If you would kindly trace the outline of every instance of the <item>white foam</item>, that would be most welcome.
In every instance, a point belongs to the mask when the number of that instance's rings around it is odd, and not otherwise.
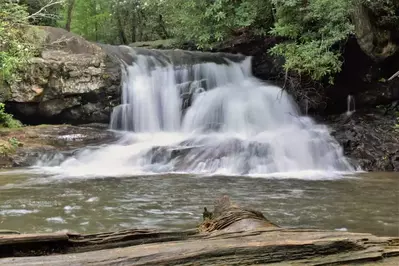
[[[0,215],[7,216],[22,216],[26,214],[37,213],[39,212],[39,210],[35,210],[17,209],[9,209],[7,210],[0,210]]]
[[[85,201],[89,203],[95,202],[98,202],[99,201],[99,197],[92,197],[88,199]]]
[[[69,135],[63,135],[56,137],[59,139],[64,139],[69,141],[79,139],[81,139],[85,137],[85,135],[81,134],[71,134]]]
[[[294,178],[311,180],[340,178],[345,174],[355,171],[344,156],[341,146],[331,137],[327,126],[316,124],[311,118],[301,115],[294,101],[278,87],[262,83],[251,75],[250,57],[240,63],[221,64],[207,63],[175,67],[168,62],[149,56],[138,55],[133,65],[123,67],[122,104],[114,109],[111,121],[111,128],[126,131],[119,142],[94,150],[83,150],[60,163],[52,161],[40,161],[37,166],[40,170],[58,177],[77,178],[120,177],[172,173],[180,173],[202,175],[245,175],[251,177],[276,178]],[[191,106],[183,113],[181,95],[185,93],[192,94]],[[162,151],[157,147],[171,147],[188,151],[175,155],[168,155],[172,149]],[[165,159],[155,160],[151,153],[152,148],[156,152],[164,153]]]
[[[51,223],[64,224],[66,224],[66,221],[61,217],[49,217],[51,218],[46,218],[46,222],[47,221]]]

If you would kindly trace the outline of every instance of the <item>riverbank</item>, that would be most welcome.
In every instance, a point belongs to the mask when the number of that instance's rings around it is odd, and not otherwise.
[[[0,129],[0,168],[23,167],[33,166],[42,156],[60,158],[73,154],[74,150],[92,145],[98,145],[111,142],[117,139],[116,134],[106,130],[108,125],[96,124],[76,126],[68,125],[50,125],[28,126],[12,129],[4,128]]]
[[[339,115],[333,115],[321,118],[319,122],[327,124],[331,129],[331,134],[339,143],[343,148],[345,156],[351,159],[354,164],[366,171],[390,171],[399,172],[399,116],[397,112],[388,111],[374,108],[375,109],[365,109],[354,112],[346,113]]]

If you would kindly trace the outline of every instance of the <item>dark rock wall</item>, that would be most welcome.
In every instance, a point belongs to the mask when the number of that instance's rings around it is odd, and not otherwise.
[[[399,100],[399,79],[388,80],[395,72],[399,70],[399,53],[381,62],[375,62],[362,51],[355,38],[351,38],[346,45],[343,55],[344,62],[342,68],[342,72],[337,75],[334,86],[327,86],[324,90],[328,103],[325,110],[326,114],[339,113],[346,111],[346,100],[348,95],[354,96],[357,109],[368,108],[374,107],[380,105],[385,105],[390,104],[395,101]]]
[[[277,58],[270,55],[266,51],[281,40],[274,38],[257,38],[243,35],[233,41],[225,43],[219,49],[224,52],[239,53],[253,57],[253,74],[260,79],[275,83],[286,89],[294,96],[301,107],[304,107],[303,99],[308,99],[310,104],[309,113],[327,115],[344,113],[347,108],[347,99],[348,95],[352,95],[355,99],[357,109],[374,107],[378,105],[386,105],[399,100],[399,78],[388,80],[395,72],[399,70],[399,52],[383,61],[375,62],[362,50],[354,37],[350,38],[345,46],[343,54],[343,62],[342,71],[336,76],[334,85],[323,84],[313,82],[305,77],[298,77],[291,73],[286,74],[282,66],[285,61],[281,58]]]
[[[395,115],[390,114],[386,114],[381,110],[363,110],[360,112],[356,112],[349,117],[344,114],[332,116],[325,118],[323,122],[327,123],[331,127],[333,135],[344,149],[345,155],[353,159],[363,170],[370,171],[399,171],[399,128],[396,128],[396,124],[399,123]]]

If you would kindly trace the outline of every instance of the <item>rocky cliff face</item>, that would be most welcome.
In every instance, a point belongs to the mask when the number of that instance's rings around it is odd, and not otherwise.
[[[20,74],[20,79],[11,84],[7,84],[2,90],[7,92],[1,100],[6,103],[7,110],[26,123],[32,124],[45,123],[66,123],[107,122],[114,102],[119,101],[120,72],[119,63],[111,57],[100,47],[62,29],[46,27],[40,27],[44,35],[43,48],[40,57],[32,58],[25,71]]]

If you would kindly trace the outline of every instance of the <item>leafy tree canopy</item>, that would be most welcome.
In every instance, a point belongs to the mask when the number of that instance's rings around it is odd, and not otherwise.
[[[72,31],[82,35],[91,40],[109,43],[125,43],[163,39],[172,37],[181,41],[192,41],[201,49],[211,48],[221,42],[233,37],[243,30],[248,31],[256,35],[271,35],[285,37],[286,41],[273,47],[270,52],[275,55],[283,56],[286,61],[285,66],[286,70],[307,74],[315,80],[330,78],[341,69],[340,45],[352,31],[353,27],[350,21],[351,0],[166,0],[76,0],[72,21]]]
[[[260,36],[279,36],[286,40],[269,50],[271,54],[284,57],[286,70],[305,74],[316,80],[330,80],[341,68],[341,46],[353,31],[353,26],[350,19],[353,4],[359,2],[381,14],[380,23],[392,28],[397,25],[398,18],[396,9],[390,7],[396,5],[394,0],[219,0],[2,0],[0,18],[2,31],[12,23],[5,18],[5,14],[16,14],[11,16],[20,22],[64,27],[93,41],[114,44],[128,44],[128,43],[172,38],[179,41],[192,41],[201,49],[208,49],[245,31]],[[33,15],[39,11],[40,15]]]

